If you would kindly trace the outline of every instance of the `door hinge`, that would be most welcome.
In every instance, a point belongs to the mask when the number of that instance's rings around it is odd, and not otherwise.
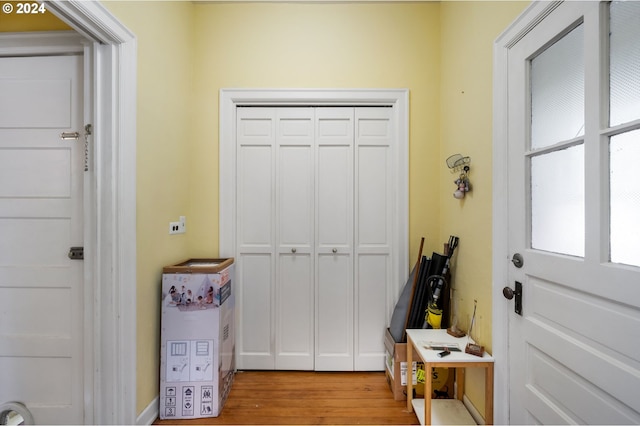
[[[82,247],[71,247],[69,251],[68,256],[71,260],[83,260],[84,258],[84,248]]]

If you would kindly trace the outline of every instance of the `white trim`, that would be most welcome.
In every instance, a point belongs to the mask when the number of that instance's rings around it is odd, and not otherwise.
[[[52,0],[45,2],[47,10],[54,14],[80,34],[90,40],[105,44],[120,45],[135,42],[135,35],[130,31],[111,14],[100,2],[93,0]]]
[[[84,285],[84,323],[85,327],[83,352],[84,358],[84,390],[86,395],[93,395],[90,400],[85,396],[84,407],[84,416],[85,422],[93,417],[95,393],[95,380],[94,373],[96,365],[95,340],[95,295],[97,289],[94,285]],[[96,220],[93,211],[95,205],[96,193],[94,182],[94,167],[90,167],[88,171],[83,173],[84,178],[83,187],[83,210],[84,226],[83,233],[85,252],[83,283],[94,283],[93,277],[96,265],[96,257],[90,254],[95,253],[96,241],[95,235],[96,227]],[[95,92],[94,87],[94,49],[91,43],[84,41],[83,68],[84,85],[83,90],[83,124],[93,124]]]
[[[394,234],[396,239],[393,243],[396,254],[392,267],[392,287],[387,292],[388,319],[399,295],[401,284],[405,282],[409,270],[408,251],[408,185],[409,123],[409,91],[405,89],[222,89],[220,93],[220,113],[219,160],[220,173],[219,184],[219,249],[221,257],[236,257],[235,235],[236,223],[235,199],[236,177],[236,107],[241,106],[269,105],[280,106],[292,105],[337,106],[390,106],[394,109],[395,139],[398,143],[397,157],[393,159],[394,185]]]
[[[92,168],[88,175],[85,218],[89,223],[86,227],[85,273],[90,301],[93,305],[92,326],[88,326],[85,332],[86,341],[93,342],[92,353],[84,355],[89,359],[85,368],[87,375],[84,385],[94,387],[85,390],[85,424],[133,424],[136,418],[136,303],[135,292],[136,276],[136,123],[136,40],[133,34],[121,24],[99,2],[79,0],[57,1],[45,2],[47,9],[92,42],[84,46],[80,44],[76,51],[91,55],[89,67],[93,72],[89,89],[92,93],[93,105],[88,110],[93,116],[93,147]],[[29,35],[23,33],[23,44],[18,48],[15,34],[5,35],[0,46],[0,54],[17,55],[20,48],[21,55],[58,54],[66,42],[79,38],[65,31],[54,36],[49,33]]]
[[[467,409],[469,413],[472,417],[478,426],[479,425],[484,425],[486,424],[484,419],[473,403],[471,401],[466,394],[465,395],[464,393],[462,402]]]
[[[508,283],[508,272],[510,265],[510,256],[508,242],[509,231],[508,216],[508,127],[508,64],[509,50],[562,2],[534,2],[494,41],[493,110],[493,214],[493,255],[492,259],[493,281],[492,297],[493,301],[492,317],[493,355],[495,359],[494,390],[494,424],[509,424],[510,397],[509,384],[509,373],[510,369],[508,353],[509,313],[514,305],[508,303],[502,294],[502,290]]]
[[[30,56],[59,55],[73,53],[83,54],[83,38],[74,31],[51,31],[52,32],[12,33],[2,33],[0,39],[0,56],[4,57],[17,56]]]
[[[159,396],[156,396],[143,411],[139,415],[136,420],[136,425],[151,425],[158,418],[159,414]]]

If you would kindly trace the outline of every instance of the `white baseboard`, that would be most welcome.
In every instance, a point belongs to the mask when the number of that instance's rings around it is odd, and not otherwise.
[[[468,411],[475,421],[477,425],[485,425],[485,422],[479,411],[476,408],[467,396],[466,393],[463,397],[463,402]]]
[[[150,425],[158,418],[159,412],[159,396],[153,399],[150,403],[139,415],[136,420],[136,425]]]

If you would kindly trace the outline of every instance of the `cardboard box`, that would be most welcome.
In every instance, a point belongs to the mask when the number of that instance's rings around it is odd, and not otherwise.
[[[159,414],[161,419],[185,419],[215,417],[219,415],[231,389],[235,367],[234,292],[233,286],[234,276],[233,259],[192,259],[182,263],[164,268],[162,279],[160,391]]]
[[[395,400],[406,400],[408,371],[407,360],[407,343],[396,343],[390,333],[388,328],[385,333],[386,367],[386,378],[392,392]],[[431,373],[432,375],[433,398],[444,398],[449,399],[454,397],[454,369],[442,368],[433,368]],[[424,397],[424,381],[425,377],[424,364],[420,362],[413,361],[411,375],[414,387],[415,397]],[[418,359],[415,349],[412,356],[414,360]]]

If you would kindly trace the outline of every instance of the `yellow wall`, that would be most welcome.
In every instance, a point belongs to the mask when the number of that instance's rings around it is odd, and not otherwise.
[[[460,241],[452,270],[454,294],[454,304],[459,322],[464,330],[468,329],[473,310],[474,298],[478,301],[476,319],[472,336],[492,352],[492,267],[492,107],[493,41],[529,3],[523,1],[507,2],[503,1],[461,2],[454,1],[441,3],[441,38],[442,42],[441,79],[441,104],[439,176],[441,219],[439,223],[441,239],[445,239],[449,233],[460,236]],[[461,201],[452,197],[456,187],[453,182],[459,175],[450,173],[445,164],[445,159],[456,152],[471,158],[469,178],[473,188]],[[469,369],[467,379],[467,394],[479,411],[484,415],[484,372],[478,369]]]
[[[11,13],[6,13],[4,9],[0,13],[0,32],[14,32],[37,31],[48,31],[71,30],[71,28],[45,9],[45,13],[27,14],[19,14],[15,1],[2,1],[3,8],[6,3],[13,5]],[[24,3],[32,3],[30,2],[21,2]]]
[[[417,249],[421,235],[435,236],[437,232],[438,207],[434,205],[439,189],[425,184],[438,178],[436,173],[439,118],[439,64],[440,50],[439,3],[374,4],[304,4],[242,3],[238,4],[197,4],[196,9],[195,81],[199,84],[194,98],[195,130],[193,164],[191,225],[199,230],[201,238],[189,238],[190,252],[196,256],[209,255],[218,251],[217,225],[218,199],[217,193],[218,111],[218,90],[227,87],[409,88],[411,101],[410,132],[412,140],[410,166],[412,177],[410,195],[412,210],[421,212],[411,217],[411,247]]]
[[[527,2],[444,2],[441,7],[442,72],[441,99],[441,129],[439,175],[440,180],[441,238],[445,239],[447,231],[461,237],[453,270],[454,291],[456,295],[459,321],[464,328],[468,327],[473,309],[474,298],[478,301],[474,338],[479,339],[486,347],[491,348],[491,302],[492,190],[492,109],[493,41],[526,6]],[[460,174],[449,171],[445,164],[445,158],[458,153],[471,158],[469,178],[473,189],[461,200],[455,199],[452,195],[456,188],[454,181]]]
[[[159,381],[160,286],[162,267],[189,258],[187,236],[198,237],[198,230],[190,224],[189,199],[190,165],[193,154],[191,147],[193,137],[191,92],[193,85],[192,65],[193,59],[193,8],[190,2],[105,2],[106,7],[136,34],[138,46],[137,151],[137,329],[137,413],[141,412],[158,395]],[[187,216],[187,234],[168,235],[169,222],[178,220],[181,215]]]

